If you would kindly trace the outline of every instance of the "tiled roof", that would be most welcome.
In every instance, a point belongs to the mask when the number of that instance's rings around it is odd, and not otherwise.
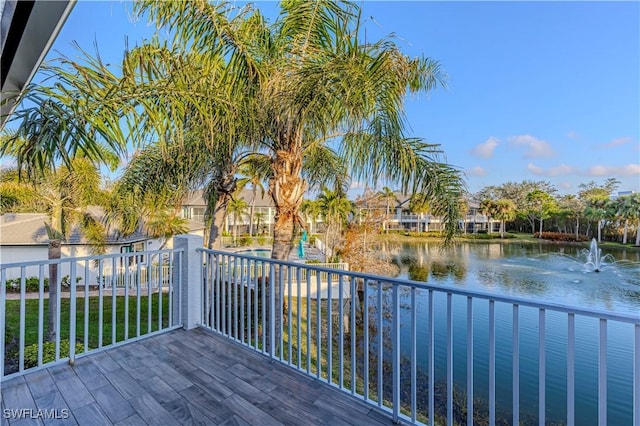
[[[40,213],[5,213],[0,216],[0,245],[47,245],[49,241],[44,223],[48,221],[48,215]],[[107,238],[107,244],[124,244],[145,240],[148,238],[140,233],[135,233],[124,238],[118,236],[116,232],[110,232]],[[88,244],[88,240],[82,236],[79,227],[74,226],[71,231],[67,236],[65,244]]]
[[[203,207],[207,205],[203,197],[203,190],[197,190],[190,193],[183,201],[183,206],[194,206]],[[271,197],[265,189],[264,195],[259,188],[256,192],[256,198],[255,207],[276,207]],[[243,189],[240,194],[240,198],[247,202],[250,205],[253,198],[253,189]]]

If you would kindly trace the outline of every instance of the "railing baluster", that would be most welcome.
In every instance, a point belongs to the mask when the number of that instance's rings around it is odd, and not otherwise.
[[[339,295],[338,299],[339,305],[339,348],[339,358],[338,362],[339,368],[339,388],[342,389],[344,388],[344,330],[343,316],[344,314],[343,301],[343,276],[341,273],[338,277],[338,285]]]
[[[321,277],[319,271],[316,275],[316,299],[317,303],[316,312],[316,346],[317,356],[316,360],[317,364],[317,377],[321,378],[322,363],[321,362],[322,357],[321,354],[321,337],[322,333],[321,320]]]
[[[473,406],[474,384],[474,367],[473,358],[474,354],[473,347],[473,298],[469,296],[467,299],[467,426],[473,426],[473,412],[474,414]]]
[[[19,315],[19,370],[21,373],[24,369],[24,361],[25,339],[26,311],[26,267],[22,266],[20,269],[20,292]],[[58,334],[60,334],[60,331],[58,327]]]
[[[333,353],[333,345],[332,322],[332,296],[331,292],[332,288],[332,274],[327,274],[327,327],[328,331],[327,342],[327,377],[328,383],[332,384],[333,365],[332,367]]]
[[[210,253],[206,253],[203,257],[207,260],[204,267],[203,288],[203,295],[204,299],[202,316],[204,325],[212,330],[213,326],[210,315],[211,310],[210,301],[210,294],[213,294],[212,288],[213,284],[211,280],[211,275],[213,266],[211,258],[214,256]]]
[[[512,332],[512,362],[513,366],[512,377],[512,387],[513,399],[512,403],[513,407],[513,424],[518,426],[519,422],[519,348],[519,306],[516,304],[513,305]]]
[[[285,300],[284,295],[284,280],[283,267],[280,263],[278,266],[278,282],[279,300],[280,306],[277,307],[276,311],[276,315],[280,317],[278,322],[279,324],[279,336],[280,336],[278,344],[279,348],[279,359],[282,360],[284,359],[284,317],[283,304]]]
[[[158,285],[158,332],[163,329],[162,323],[163,325],[163,305],[162,301],[163,297],[164,279],[165,277],[163,265],[159,264],[158,269],[159,267],[159,275],[160,277]]]
[[[429,425],[434,426],[435,422],[435,397],[434,392],[435,380],[434,339],[434,322],[435,318],[434,311],[434,291],[430,289],[428,292],[428,325],[427,323],[428,331],[428,352],[427,356],[428,358],[428,411]]]
[[[236,284],[240,291],[239,304],[240,302],[240,341],[245,344],[245,283],[249,283],[248,278],[244,273],[245,268],[244,259],[240,259],[240,278],[239,283]]]
[[[103,298],[104,294],[104,288],[106,285],[106,278],[104,275],[104,263],[103,259],[100,259],[98,265],[98,348],[102,348],[103,344],[104,310],[104,302]]]
[[[215,258],[215,272],[216,276],[215,285],[215,324],[214,329],[219,332],[222,332],[222,328],[221,323],[222,320],[221,315],[222,310],[221,301],[221,292],[224,269],[224,264],[222,259],[222,255],[216,253]]]
[[[222,294],[223,298],[223,329],[222,331],[225,336],[232,337],[231,329],[232,331],[231,324],[232,307],[230,302],[230,298],[227,293],[230,293],[231,267],[231,256],[225,254],[224,259],[225,259],[226,271],[224,279]],[[226,315],[224,314],[226,311]]]
[[[1,268],[0,273],[0,380],[4,379],[5,351],[6,327],[5,313],[6,315],[6,270]],[[41,351],[42,341],[40,338],[38,343],[39,349],[39,365],[41,365]]]
[[[267,322],[266,309],[267,305],[266,300],[266,286],[267,264],[264,262],[262,262],[261,290],[262,308],[262,321],[263,325],[262,334],[262,343],[263,353],[266,353],[267,347],[266,343],[267,331]],[[269,267],[269,275],[272,268]],[[269,286],[272,287],[272,285]]]
[[[539,402],[539,424],[545,424],[546,418],[546,345],[545,330],[546,326],[545,313],[545,309],[539,309],[539,326],[538,324],[539,333],[539,394],[538,398]]]
[[[77,301],[76,283],[77,271],[77,265],[75,261],[70,261],[70,303],[69,326],[69,358],[72,366],[75,362],[76,327],[77,309],[76,303]]]
[[[112,345],[116,343],[116,308],[116,281],[117,279],[116,260],[115,256],[112,260],[112,283],[111,287],[112,297],[111,311],[112,333]],[[121,259],[123,262],[126,258],[122,257]],[[151,307],[151,299],[149,299],[149,304]],[[150,327],[148,332],[151,332]]]
[[[598,419],[599,425],[607,425],[607,319],[599,319],[599,350],[598,369],[599,373],[598,378]]]
[[[287,304],[288,338],[288,364],[292,366],[292,345],[293,341],[292,332],[292,267],[287,267]]]
[[[301,351],[302,347],[301,340],[301,327],[302,329],[301,320],[301,268],[296,268],[297,293],[296,295],[297,307],[296,324],[297,334],[296,338],[297,346],[297,366],[300,370],[301,366],[301,357],[302,353]]]
[[[232,326],[234,340],[238,342],[239,336],[239,320],[238,316],[239,312],[239,306],[238,295],[239,291],[238,280],[238,274],[241,274],[242,262],[242,258],[234,258],[233,267],[233,272],[231,286],[230,291],[230,295],[232,299],[230,306],[233,310],[233,328]]]
[[[453,426],[453,323],[452,300],[452,294],[447,292],[447,367],[447,377],[446,381],[447,385],[447,422],[449,426]]]
[[[364,342],[363,347],[364,361],[363,375],[364,373],[364,398],[366,402],[370,399],[369,392],[370,394],[369,373],[369,361],[370,351],[369,332],[370,321],[369,312],[369,305],[368,284],[369,280],[365,278],[363,285],[363,320]]]
[[[129,312],[129,296],[130,278],[131,272],[129,268],[124,270],[124,329],[123,338],[125,341],[128,340]]]
[[[84,264],[85,268],[84,275],[84,328],[83,339],[84,353],[87,353],[89,349],[89,285],[90,274],[89,265],[89,261],[85,259]]]
[[[569,312],[568,316],[567,353],[567,426],[573,426],[575,423],[575,314]]]
[[[147,288],[147,334],[150,334],[152,331],[152,309],[153,305],[152,300],[153,295],[152,290],[152,285],[148,285]],[[153,263],[151,263],[148,272],[148,282],[151,283],[152,279],[152,267]],[[159,267],[161,268],[163,262],[163,258],[159,255],[157,256]],[[160,268],[157,275],[159,283],[162,279],[162,274]],[[149,259],[150,263],[153,258],[152,255]]]
[[[489,367],[489,379],[489,425],[496,425],[496,408],[495,375],[496,347],[495,324],[495,300],[489,300]]]
[[[58,260],[56,262],[58,266],[58,270],[56,282],[57,282],[57,288],[58,290],[56,296],[57,303],[56,304],[56,330],[55,353],[55,362],[59,361],[60,357],[61,328],[61,310],[62,276],[62,262]]]
[[[275,268],[270,266],[269,271],[269,330],[270,346],[269,350],[271,358],[275,360],[276,354],[276,350],[275,343],[276,345],[275,334],[275,317],[276,313],[275,304]]]
[[[383,299],[382,294],[383,290],[381,281],[377,281],[377,304],[376,308],[377,314],[378,337],[377,342],[377,390],[378,406],[383,407],[383,358],[383,348],[384,344],[383,337],[384,334],[383,329]]]
[[[307,331],[307,349],[306,353],[307,361],[307,374],[311,374],[311,336],[312,332],[311,327],[312,318],[311,317],[311,270],[307,268],[306,273],[307,295],[306,299],[307,301],[306,315]]]
[[[417,416],[417,315],[416,296],[417,290],[415,287],[411,287],[410,292],[411,296],[410,300],[411,318],[410,332],[411,344],[411,390],[411,419],[415,424]]]
[[[173,282],[174,277],[172,272],[173,270],[173,257],[169,256],[168,263],[167,279],[168,283],[168,323],[167,327],[172,327],[174,324],[173,311],[173,307],[175,302],[174,297],[174,280]]]
[[[393,285],[392,289],[392,365],[392,410],[394,423],[399,423],[400,395],[400,311],[399,291],[398,286]],[[382,400],[383,393],[379,397]]]
[[[38,339],[37,343],[38,351],[38,366],[42,366],[43,362],[43,352],[44,330],[44,265],[39,265],[39,279],[38,302]],[[4,334],[4,328],[0,327],[0,333]],[[0,374],[0,379],[2,378],[2,374]]]
[[[355,277],[350,277],[350,284],[351,297],[350,301],[351,305],[350,314],[350,330],[351,352],[351,394],[355,396],[356,390],[356,372],[357,368],[356,363],[356,311],[357,307],[356,303],[357,297],[357,290]]]
[[[640,426],[640,324],[634,324],[634,354],[633,377],[633,426]]]
[[[253,334],[252,329],[253,325],[252,321],[253,305],[252,307],[253,296],[252,287],[254,284],[255,274],[252,273],[252,265],[255,265],[255,261],[247,260],[247,276],[242,284],[246,283],[246,300],[247,306],[246,310],[247,318],[246,322],[247,334],[247,343],[250,347],[253,346],[253,342],[252,337]]]

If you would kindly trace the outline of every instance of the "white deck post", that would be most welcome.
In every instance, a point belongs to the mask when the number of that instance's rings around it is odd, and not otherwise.
[[[181,254],[181,261],[178,268],[174,268],[174,286],[179,289],[174,298],[174,305],[177,309],[179,303],[181,306],[182,323],[184,328],[188,330],[193,328],[202,323],[202,254],[196,250],[203,248],[203,237],[195,235],[179,235],[174,237],[174,248],[184,250]],[[174,318],[178,318],[178,316],[174,314]]]

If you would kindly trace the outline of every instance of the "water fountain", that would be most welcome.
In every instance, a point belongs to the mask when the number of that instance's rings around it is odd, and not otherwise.
[[[615,263],[616,259],[610,254],[606,254],[605,256],[602,256],[602,249],[599,248],[595,237],[591,242],[589,250],[585,249],[580,251],[580,255],[584,257],[586,261],[584,264],[585,268],[594,272],[601,272],[608,265]]]

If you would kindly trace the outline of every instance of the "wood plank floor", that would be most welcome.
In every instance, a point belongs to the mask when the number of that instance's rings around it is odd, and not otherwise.
[[[74,366],[60,365],[2,382],[2,425],[50,424],[61,425],[247,425],[392,425],[390,417],[341,392],[253,352],[205,331],[196,329],[190,331],[178,330],[80,358]],[[71,415],[66,419],[49,420],[29,419],[5,419],[8,409],[33,409],[34,417],[38,410],[55,410],[61,418],[66,411]]]

